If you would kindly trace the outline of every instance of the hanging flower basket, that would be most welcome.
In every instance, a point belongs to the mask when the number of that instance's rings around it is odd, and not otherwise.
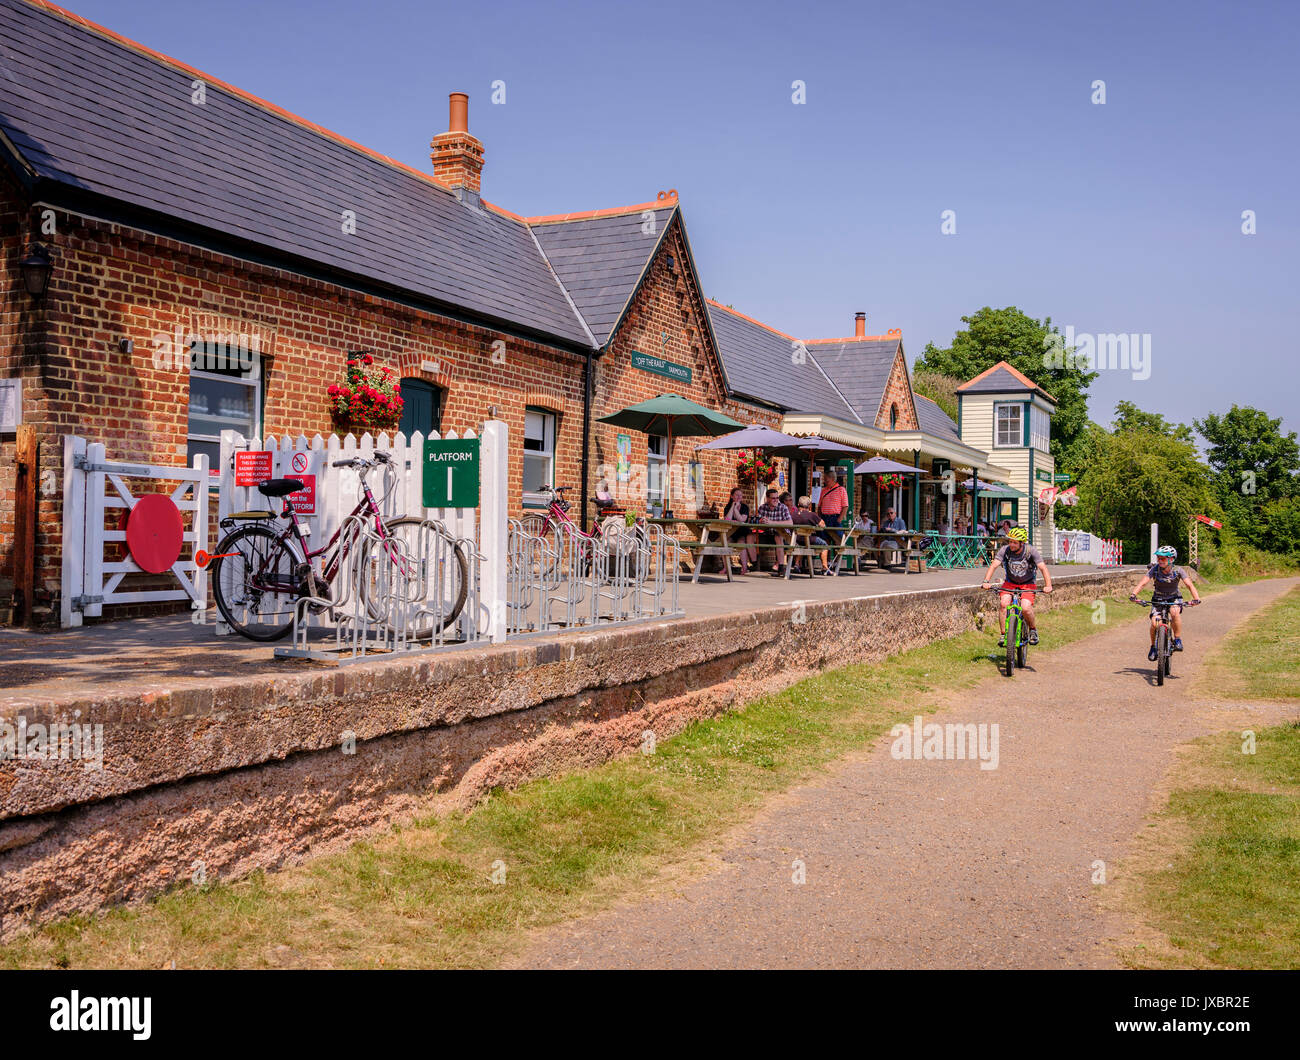
[[[352,430],[392,430],[401,422],[403,402],[397,377],[391,368],[377,365],[371,355],[365,354],[348,359],[344,377],[340,383],[330,385],[328,389],[331,417],[336,429],[342,433]]]
[[[740,485],[749,486],[759,483],[768,484],[776,480],[778,472],[774,461],[757,453],[746,450],[742,450],[736,465],[737,479]]]
[[[877,476],[878,487],[880,491],[892,491],[902,487],[903,483],[903,477],[901,473],[885,473]]]

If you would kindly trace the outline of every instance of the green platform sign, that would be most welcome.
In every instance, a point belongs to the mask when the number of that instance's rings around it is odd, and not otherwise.
[[[690,367],[674,363],[658,357],[636,351],[631,353],[631,362],[633,366],[642,370],[677,380],[681,382],[689,383],[692,379],[692,371]]]
[[[431,439],[425,441],[423,480],[423,505],[428,508],[475,508],[479,506],[480,490],[480,440],[476,438],[464,439]]]

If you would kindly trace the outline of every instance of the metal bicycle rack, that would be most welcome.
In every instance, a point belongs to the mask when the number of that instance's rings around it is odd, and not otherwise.
[[[469,539],[455,539],[441,522],[432,519],[401,528],[400,532],[381,539],[369,518],[359,515],[346,521],[342,540],[350,542],[334,584],[336,591],[331,597],[309,596],[296,600],[291,646],[275,648],[275,657],[313,659],[346,664],[385,654],[412,654],[474,644],[480,640],[479,566],[483,558]],[[457,594],[449,572],[459,568],[453,551],[459,547],[467,561],[465,601],[459,613],[449,618]],[[320,632],[317,616],[327,616],[334,628],[324,639],[311,635]]]
[[[562,524],[541,535],[528,532],[520,520],[509,521],[507,579],[507,632],[513,635],[602,626],[680,616],[679,589],[680,547],[660,526],[636,525],[629,527],[608,519],[600,534],[589,538],[572,526]]]

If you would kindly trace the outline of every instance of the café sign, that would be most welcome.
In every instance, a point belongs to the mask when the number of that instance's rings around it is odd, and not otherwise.
[[[690,383],[692,379],[692,371],[690,367],[682,365],[657,357],[636,351],[632,351],[631,358],[633,367],[676,380],[680,382]]]

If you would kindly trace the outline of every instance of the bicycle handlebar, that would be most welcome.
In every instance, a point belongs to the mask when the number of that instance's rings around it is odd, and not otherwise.
[[[374,451],[371,461],[360,457],[355,457],[332,462],[332,466],[336,468],[355,467],[366,469],[377,464],[391,464],[393,460],[390,454],[380,451]]]
[[[1161,601],[1139,599],[1134,596],[1129,599],[1134,603],[1140,606],[1152,606],[1163,607],[1180,606],[1189,607],[1196,606],[1204,602],[1198,599],[1185,601],[1181,600]]]

